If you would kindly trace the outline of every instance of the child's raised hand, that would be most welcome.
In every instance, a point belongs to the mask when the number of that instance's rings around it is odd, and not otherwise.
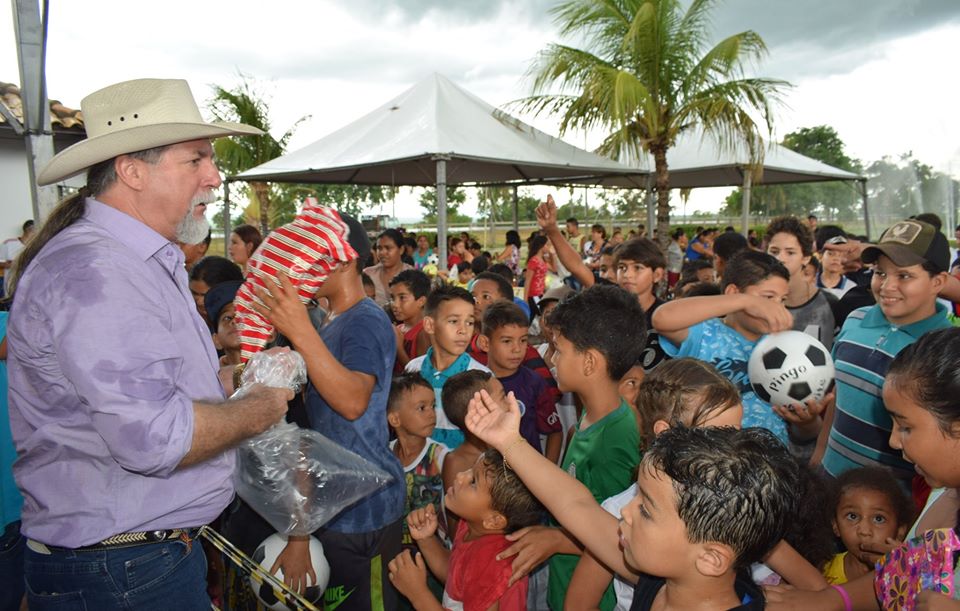
[[[536,208],[535,212],[538,224],[541,229],[548,229],[557,225],[557,208],[552,196],[548,194],[546,202],[542,203]]]
[[[470,401],[465,421],[467,429],[489,445],[502,452],[506,447],[518,439],[521,414],[513,392],[509,393],[506,397],[506,407],[502,406],[493,399],[486,390],[480,390]]]
[[[412,539],[418,541],[429,538],[436,533],[438,526],[438,521],[434,505],[429,503],[426,507],[414,510],[409,513],[407,517],[407,524]]]
[[[391,582],[397,590],[410,600],[417,598],[417,594],[422,594],[425,590],[429,593],[427,586],[427,576],[425,562],[419,551],[413,558],[409,550],[404,550],[388,563],[388,574]]]
[[[757,320],[761,329],[764,334],[774,333],[791,329],[793,324],[793,317],[782,303],[756,295],[744,294],[746,301],[742,310],[744,314]]]

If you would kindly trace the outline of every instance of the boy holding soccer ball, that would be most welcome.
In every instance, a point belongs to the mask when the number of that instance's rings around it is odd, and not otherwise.
[[[722,295],[687,298],[664,304],[654,313],[652,322],[665,352],[672,358],[690,357],[709,362],[738,388],[744,405],[743,426],[767,428],[785,444],[789,443],[787,422],[755,393],[749,382],[747,366],[751,352],[762,335],[792,328],[792,317],[783,304],[789,289],[789,272],[776,258],[764,253],[742,251],[734,256],[727,264],[722,281]],[[819,419],[811,419],[812,424],[790,424],[795,428],[819,426]],[[793,432],[808,437],[817,435],[815,429]]]
[[[827,473],[835,478],[849,469],[867,466],[887,466],[908,490],[915,471],[913,466],[888,444],[892,423],[882,401],[881,390],[888,367],[898,353],[928,331],[950,327],[945,306],[936,301],[947,282],[950,259],[949,246],[944,236],[931,225],[912,219],[896,223],[882,234],[878,244],[866,246],[861,257],[864,263],[875,265],[870,287],[877,300],[876,305],[860,308],[850,314],[836,340],[833,351],[836,370],[836,406],[828,405],[813,462],[820,462]]]

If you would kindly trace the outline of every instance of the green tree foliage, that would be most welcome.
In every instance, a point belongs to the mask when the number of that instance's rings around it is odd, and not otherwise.
[[[473,219],[466,215],[459,213],[458,209],[466,200],[466,192],[462,187],[450,186],[446,186],[447,206],[447,224],[457,224],[470,223]],[[423,212],[423,222],[428,223],[437,223],[437,211],[436,188],[428,188],[424,190],[419,199],[419,203]]]
[[[272,137],[268,105],[262,93],[257,90],[254,82],[247,75],[241,75],[241,82],[234,88],[229,90],[213,84],[213,97],[208,103],[208,110],[217,120],[243,123],[260,129],[265,133],[261,136],[241,136],[214,140],[214,148],[221,170],[228,175],[234,175],[283,155],[287,145],[297,126],[309,117],[303,116],[279,138]],[[242,194],[249,197],[257,211],[261,231],[265,234],[272,225],[271,209],[274,200],[283,201],[282,188],[265,182],[251,182],[248,187],[237,182]]]
[[[843,221],[853,220],[860,212],[861,197],[855,183],[840,181],[789,185],[756,185],[751,190],[751,211],[762,216],[774,216],[788,214],[804,216],[812,212],[830,220]],[[837,168],[859,174],[864,173],[861,161],[847,156],[844,143],[834,128],[825,124],[809,128],[802,128],[786,135],[781,143],[784,147]],[[738,188],[726,199],[722,214],[734,216],[742,213],[742,191]]]
[[[726,149],[743,145],[757,161],[762,155],[762,135],[772,130],[772,108],[786,82],[772,79],[744,77],[745,65],[764,56],[767,50],[761,37],[751,30],[732,35],[709,48],[710,14],[716,0],[692,0],[686,10],[679,0],[565,0],[553,10],[561,35],[585,41],[583,48],[553,43],[540,53],[532,68],[534,95],[519,102],[522,109],[559,114],[561,134],[572,129],[603,129],[609,133],[598,151],[617,159],[636,159],[649,152],[655,160],[657,199],[657,223],[662,247],[669,243],[669,178],[666,154],[681,133],[697,127]],[[751,117],[761,116],[765,131]],[[547,92],[558,85],[560,93]]]

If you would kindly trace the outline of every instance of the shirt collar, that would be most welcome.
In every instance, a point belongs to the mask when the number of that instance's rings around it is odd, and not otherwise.
[[[936,311],[934,315],[919,321],[900,327],[896,326],[886,318],[879,305],[875,305],[868,310],[864,316],[862,326],[874,328],[890,326],[896,327],[900,330],[914,337],[918,338],[928,331],[940,328],[947,313],[947,309],[939,300],[936,304]]]
[[[100,226],[112,235],[116,240],[129,248],[145,261],[153,256],[164,247],[173,243],[142,222],[123,212],[92,198],[87,198],[85,216],[87,220]]]

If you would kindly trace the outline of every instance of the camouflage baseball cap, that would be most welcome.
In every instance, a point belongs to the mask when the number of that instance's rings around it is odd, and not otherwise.
[[[947,240],[933,225],[917,220],[911,219],[898,222],[883,232],[878,243],[864,249],[861,258],[864,263],[874,263],[882,253],[892,260],[897,266],[906,267],[929,262],[939,270],[945,272],[949,270],[950,252]]]

